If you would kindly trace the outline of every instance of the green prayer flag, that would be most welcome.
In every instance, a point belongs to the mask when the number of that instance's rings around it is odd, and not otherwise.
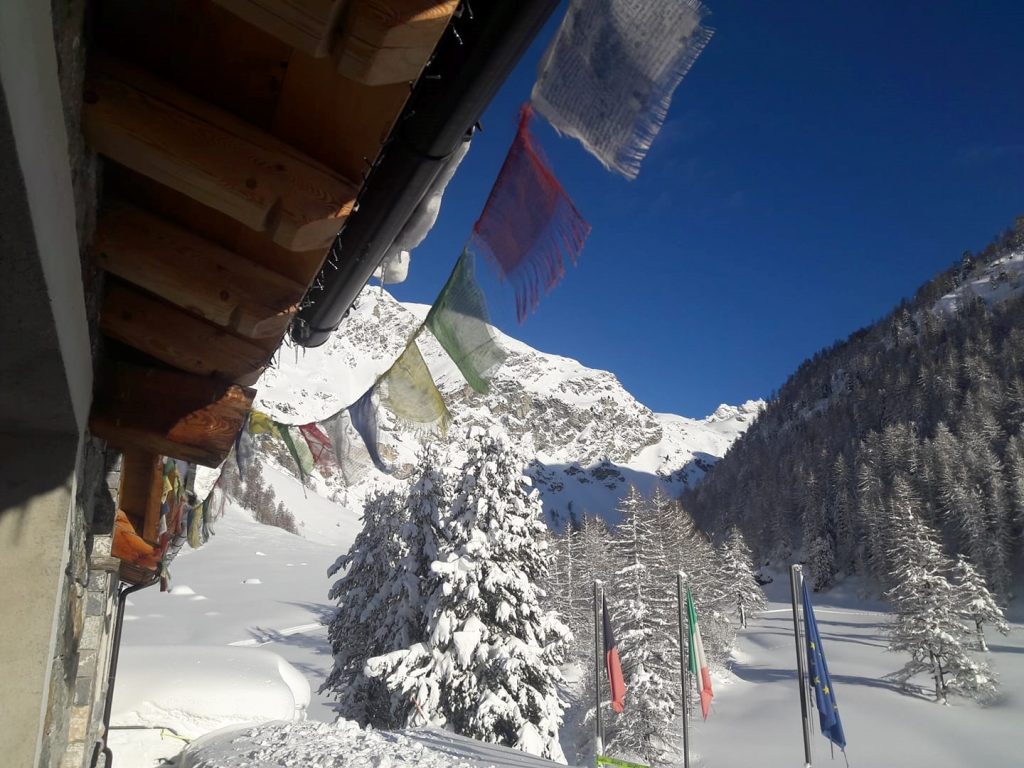
[[[487,379],[505,360],[507,353],[498,343],[488,322],[488,314],[484,294],[475,279],[475,264],[473,255],[469,250],[464,250],[444,287],[428,313],[425,323],[459,369],[472,388],[483,395],[489,391]]]
[[[204,542],[202,534],[202,525],[208,500],[204,500],[201,504],[196,504],[190,511],[187,537],[190,547],[194,549],[199,548]]]
[[[300,480],[304,483],[306,478],[312,471],[314,464],[314,459],[304,440],[293,432],[294,427],[275,422],[276,429],[289,451],[298,468],[300,475]]]
[[[596,756],[596,762],[597,766],[612,766],[615,768],[648,768],[647,764],[636,763],[602,755]]]
[[[439,425],[443,433],[450,422],[450,415],[419,350],[414,335],[402,354],[380,379],[378,385],[380,403],[399,418],[416,426],[429,429]]]

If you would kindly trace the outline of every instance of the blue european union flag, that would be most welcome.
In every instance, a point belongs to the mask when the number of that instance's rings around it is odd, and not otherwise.
[[[815,692],[815,698],[819,716],[821,733],[842,749],[847,745],[833,688],[824,655],[819,631],[811,603],[807,584],[803,583],[803,606],[808,674]]]

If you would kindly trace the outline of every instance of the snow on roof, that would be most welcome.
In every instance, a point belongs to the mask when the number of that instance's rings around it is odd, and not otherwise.
[[[215,733],[194,742],[184,753],[182,768],[274,768],[284,765],[301,765],[310,767],[344,765],[350,768],[378,768],[414,765],[419,768],[551,768],[555,763],[506,747],[484,743],[436,729],[419,729],[396,732],[387,732],[361,729],[353,722],[340,720],[333,724],[309,721],[268,723],[257,727]]]

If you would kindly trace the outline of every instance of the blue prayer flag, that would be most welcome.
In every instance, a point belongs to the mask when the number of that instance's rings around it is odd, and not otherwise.
[[[248,466],[253,458],[255,451],[252,438],[249,431],[250,425],[251,412],[246,414],[241,428],[236,436],[235,445],[235,455],[237,467],[240,475],[244,480],[246,476]]]
[[[387,473],[388,470],[381,457],[378,448],[378,429],[375,404],[373,404],[374,384],[358,401],[349,406],[348,410],[351,422],[356,431],[362,438],[372,461],[380,471]]]
[[[846,745],[846,741],[833,688],[824,654],[820,635],[811,603],[807,586],[805,581],[802,585],[806,649],[808,674],[815,693],[815,700],[819,715],[821,733],[843,750]]]

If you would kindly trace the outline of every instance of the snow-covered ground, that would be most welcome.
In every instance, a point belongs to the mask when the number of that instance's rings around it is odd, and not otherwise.
[[[327,568],[352,542],[360,526],[357,516],[336,505],[329,505],[337,522],[334,544],[317,543],[253,521],[248,513],[229,502],[224,517],[214,525],[215,536],[199,550],[184,549],[171,566],[171,593],[161,593],[155,587],[130,596],[126,613],[123,640],[125,664],[120,670],[115,690],[111,742],[121,768],[150,768],[156,757],[174,755],[183,745],[174,733],[190,739],[226,725],[284,717],[279,707],[288,705],[286,689],[281,686],[281,675],[249,658],[258,650],[279,654],[308,681],[313,694],[307,710],[309,718],[328,721],[335,718],[328,699],[315,693],[332,663],[323,619],[331,609],[327,601]],[[185,657],[210,668],[205,683],[195,669],[188,678],[193,707],[180,707],[179,694],[169,698],[163,680],[180,677]],[[225,679],[224,668],[228,664],[251,665],[256,685],[246,686],[241,679]],[[238,706],[233,710],[214,703],[233,685]],[[272,688],[280,694],[270,702],[261,702],[253,690]],[[117,726],[155,726],[150,730],[119,730]],[[310,503],[321,513],[326,502],[311,497]],[[232,663],[210,648],[233,652]],[[165,646],[176,646],[174,658],[166,659]]]
[[[296,723],[274,723],[246,730],[212,735],[188,748],[180,768],[278,768],[282,766],[300,766],[304,768],[398,768],[403,765],[423,768],[554,768],[555,763],[503,747],[483,743],[436,729],[425,728],[400,732],[361,731],[354,723],[343,721],[335,725],[314,722]]]
[[[1024,764],[1015,736],[1024,720],[1024,614],[1016,604],[1011,614],[1014,629],[1008,637],[990,633],[990,661],[1001,680],[1001,694],[996,701],[985,707],[960,699],[951,699],[950,707],[934,703],[927,679],[920,680],[925,689],[905,690],[885,677],[902,666],[905,657],[887,652],[885,632],[890,618],[884,603],[857,598],[852,588],[839,588],[830,593],[813,596],[815,611],[847,738],[847,758],[855,768],[961,768],[967,766],[1006,767]],[[691,731],[695,765],[722,768],[801,766],[803,751],[791,611],[788,600],[788,584],[783,576],[769,586],[770,608],[741,632],[731,669],[719,682],[708,722],[698,722]],[[815,765],[831,764],[830,743],[817,732],[817,715],[812,710],[812,752]],[[842,765],[842,757],[837,750],[834,757]]]
[[[996,260],[982,271],[980,275],[966,281],[955,290],[940,298],[936,303],[936,309],[940,312],[951,316],[955,314],[965,298],[978,298],[990,306],[1002,302],[1019,295],[1024,291],[1024,252],[1018,252]]]
[[[315,692],[332,664],[322,620],[330,610],[326,569],[354,536],[358,523],[353,513],[334,506],[341,533],[335,545],[320,544],[253,522],[245,512],[229,504],[212,540],[199,551],[184,551],[172,568],[172,593],[145,590],[131,597],[125,627],[124,662],[118,682],[113,725],[156,727],[113,731],[111,742],[119,768],[151,768],[180,750],[184,742],[212,729],[251,720],[278,718],[301,700],[301,689],[258,651],[280,654],[304,676],[313,692],[307,713],[311,721],[333,722],[331,701]],[[884,678],[903,664],[903,658],[885,651],[886,606],[857,597],[851,587],[815,597],[815,605],[849,743],[848,757],[857,768],[997,766],[1021,765],[1013,737],[1024,718],[1024,612],[1016,604],[1011,611],[1013,630],[1009,637],[990,635],[991,662],[1001,681],[1001,697],[987,707],[957,699],[947,708],[930,701],[930,690],[905,691]],[[718,676],[710,720],[691,725],[693,765],[723,768],[799,766],[802,752],[791,618],[783,578],[769,586],[770,608],[740,633],[732,669]],[[465,749],[458,740],[445,742],[446,759],[433,754],[427,733],[400,737],[358,734],[346,726],[336,733],[325,726],[295,724],[259,732],[262,754],[306,755],[301,765],[315,765],[315,743],[321,743],[324,755],[352,754],[350,765],[459,765],[452,752],[479,764],[512,765]],[[829,744],[819,734],[813,737],[816,764],[829,759]],[[203,765],[259,766],[280,764],[224,760]],[[257,749],[251,739],[237,744],[240,749]],[[306,737],[314,746],[296,747]],[[173,690],[175,679],[186,690]]]

